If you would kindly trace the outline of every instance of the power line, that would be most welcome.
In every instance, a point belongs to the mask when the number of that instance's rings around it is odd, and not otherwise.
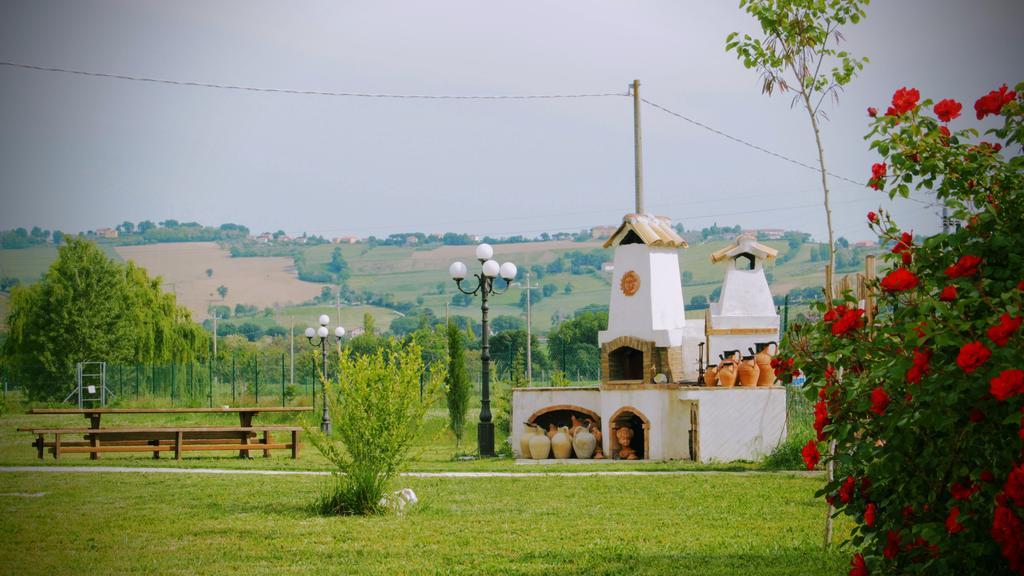
[[[625,93],[530,94],[520,95],[443,95],[346,92],[263,87],[180,80],[79,70],[66,68],[43,66],[6,61],[0,61],[0,66],[39,71],[60,73],[92,77],[172,85],[256,92],[341,97],[407,99],[455,100],[480,100],[555,99],[613,97],[625,97]]]
[[[44,66],[6,61],[0,61],[1,66],[37,71],[61,73],[82,76],[161,84],[254,92],[340,97],[404,99],[449,100],[539,100],[612,97],[629,97],[628,93],[618,92],[596,93],[506,95],[436,95],[325,91],[251,86],[167,79],[151,77],[80,70],[49,66]],[[644,98],[639,99],[646,104],[701,128],[740,144],[777,158],[816,172],[822,172],[819,168],[768,149],[722,131]],[[825,172],[832,177],[865,188],[866,184],[831,172]],[[939,205],[934,202],[930,203],[912,198],[907,199],[930,207]]]
[[[759,151],[777,158],[819,173],[822,169],[765,148],[729,134],[660,105],[644,98],[640,98],[644,103],[699,127],[740,144]],[[829,171],[825,173],[835,178],[858,186],[866,187],[868,183],[856,181]],[[906,199],[929,206],[934,206],[938,203],[930,203],[912,198]]]

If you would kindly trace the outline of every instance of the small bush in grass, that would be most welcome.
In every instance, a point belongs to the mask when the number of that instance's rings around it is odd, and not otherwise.
[[[340,377],[335,381],[324,380],[335,434],[341,443],[311,430],[311,440],[321,453],[338,468],[331,483],[316,503],[316,509],[323,514],[367,515],[385,511],[379,502],[407,460],[410,447],[422,428],[426,411],[445,377],[444,370],[435,370],[426,375],[419,344],[411,343],[400,346],[393,341],[385,347],[367,355],[342,357],[339,363]],[[420,395],[420,376],[424,377],[424,395]]]

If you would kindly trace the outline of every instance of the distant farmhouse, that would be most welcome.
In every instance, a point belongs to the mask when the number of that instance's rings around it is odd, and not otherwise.
[[[95,235],[100,237],[109,239],[118,238],[119,234],[117,230],[109,228],[100,228],[95,231]]]

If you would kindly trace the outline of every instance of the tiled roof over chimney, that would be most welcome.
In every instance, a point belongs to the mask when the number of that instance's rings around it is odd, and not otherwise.
[[[684,248],[688,246],[687,242],[672,228],[671,221],[666,217],[647,214],[628,214],[623,217],[623,222],[612,236],[602,245],[607,248],[624,243],[632,243],[625,240],[630,237],[630,231],[644,244],[651,247]]]

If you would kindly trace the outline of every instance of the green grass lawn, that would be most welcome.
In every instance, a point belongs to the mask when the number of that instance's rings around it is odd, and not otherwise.
[[[823,504],[812,497],[819,480],[790,475],[709,474],[663,477],[401,478],[397,485],[414,489],[421,501],[409,514],[363,518],[319,517],[309,507],[327,479],[307,476],[278,477],[132,474],[37,474],[0,472],[0,493],[43,493],[36,497],[0,495],[0,572],[7,574],[450,574],[689,574],[812,575],[845,574],[849,555],[836,548],[822,549]],[[836,534],[851,529],[841,521]]]

